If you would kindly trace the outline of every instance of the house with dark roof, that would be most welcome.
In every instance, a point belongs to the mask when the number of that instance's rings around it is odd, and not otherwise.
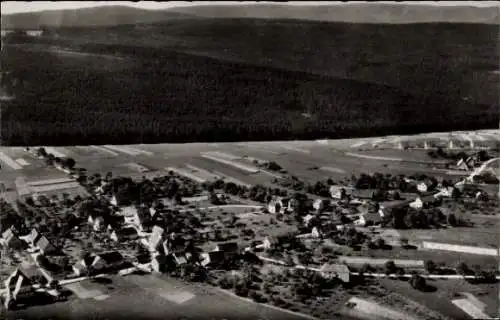
[[[91,272],[92,271],[92,267],[97,257],[93,255],[89,255],[75,263],[72,267],[73,271],[76,276],[80,276],[85,275]]]
[[[149,243],[149,249],[151,252],[155,252],[159,250],[161,247],[166,238],[166,234],[165,230],[161,227],[155,225],[152,230],[148,243]]]
[[[125,227],[121,228],[113,229],[110,236],[111,239],[117,242],[129,241],[137,239],[139,236],[136,229],[133,227]]]
[[[350,281],[350,272],[348,266],[343,264],[337,264],[325,263],[320,269],[320,273],[323,278],[331,280],[332,279],[338,279],[342,281],[344,283],[349,283]]]
[[[39,249],[41,253],[45,255],[53,253],[57,251],[57,248],[49,242],[49,241],[45,236],[41,236],[35,244],[35,246]]]
[[[348,196],[353,194],[351,193],[355,190],[353,188],[339,185],[332,185],[331,187],[330,185],[329,191],[332,198],[338,200],[342,200],[346,198]]]
[[[213,268],[219,266],[225,262],[226,257],[225,252],[221,251],[210,251],[212,252],[208,252],[202,253],[200,255],[201,265],[205,267],[209,267]]]
[[[228,242],[224,243],[220,243],[216,245],[214,250],[212,251],[220,251],[225,253],[227,257],[228,256],[235,255],[239,253],[239,247],[238,243],[234,242]]]
[[[408,207],[412,200],[396,200],[394,201],[389,201],[379,202],[378,205],[379,209],[378,212],[382,217],[386,216],[390,216],[393,211],[401,209]]]
[[[422,193],[428,192],[433,190],[437,185],[436,181],[434,181],[430,179],[426,179],[422,181],[419,181],[417,184],[417,190]]]
[[[409,206],[415,209],[429,208],[430,207],[438,202],[440,200],[436,199],[433,195],[429,195],[427,196],[421,196],[417,197],[414,201],[409,204]]]
[[[369,212],[364,214],[360,215],[359,219],[355,221],[356,226],[357,225],[363,226],[372,225],[376,225],[380,224],[383,220],[382,216],[377,212]]]
[[[173,257],[162,255],[164,254],[157,254],[152,257],[151,264],[151,266],[153,271],[159,273],[163,273],[167,270],[169,262],[171,262],[171,261]]]
[[[107,271],[116,271],[124,265],[125,261],[123,256],[117,251],[112,251],[108,252],[102,253],[96,256],[94,261],[91,267],[98,272],[106,270]]]
[[[16,229],[12,226],[2,233],[2,237],[1,239],[2,245],[4,245],[10,248],[12,248],[16,250],[20,250],[24,248],[25,248],[26,244],[19,238]]]
[[[369,200],[373,199],[376,193],[376,190],[372,189],[354,189],[351,195],[354,199],[363,200]]]

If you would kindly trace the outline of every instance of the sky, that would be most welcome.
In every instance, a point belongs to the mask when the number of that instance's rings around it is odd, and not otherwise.
[[[252,1],[195,1],[191,2],[183,1],[155,2],[157,1],[141,1],[137,2],[127,1],[53,1],[35,1],[31,2],[17,1],[1,1],[1,13],[5,14],[51,10],[72,9],[111,5],[124,5],[146,9],[163,9],[181,6],[206,5],[218,4],[231,5],[237,4],[256,3]],[[400,2],[407,4],[425,4],[441,6],[470,5],[479,7],[500,6],[500,1],[412,1],[410,2]],[[320,5],[331,5],[346,4],[346,2],[336,1],[309,2],[303,1],[292,1],[285,3],[289,5],[309,5],[313,4]],[[379,3],[395,3],[390,1],[379,1]],[[364,1],[351,1],[347,3],[359,3]],[[271,3],[262,1],[259,3]]]

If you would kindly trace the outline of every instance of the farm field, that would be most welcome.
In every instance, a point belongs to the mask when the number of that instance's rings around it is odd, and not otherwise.
[[[86,291],[99,291],[101,295],[110,295],[105,300],[97,300],[92,298],[80,299],[74,294],[68,302],[39,306],[35,306],[22,310],[13,311],[12,315],[19,319],[37,319],[41,318],[62,319],[70,318],[75,319],[164,319],[179,319],[183,318],[192,319],[209,319],[213,318],[240,319],[305,319],[302,317],[296,316],[269,308],[265,306],[251,303],[222,294],[211,288],[199,287],[195,285],[189,285],[173,279],[141,275],[130,275],[123,278],[119,277],[109,277],[111,283],[98,285],[85,282],[81,283],[83,290],[79,288],[82,295]]]

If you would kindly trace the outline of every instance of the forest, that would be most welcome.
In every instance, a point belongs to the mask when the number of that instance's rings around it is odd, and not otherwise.
[[[1,57],[2,68],[11,72],[20,84],[15,90],[16,99],[3,103],[2,112],[1,141],[3,145],[48,145],[123,144],[173,142],[195,142],[337,138],[417,133],[422,132],[492,128],[498,126],[498,110],[495,106],[474,104],[452,95],[435,93],[411,94],[389,86],[283,69],[220,60],[203,56],[172,51],[167,48],[123,44],[73,43],[61,40],[58,45],[70,46],[73,51],[95,54],[83,57],[53,53],[47,43],[15,45],[5,45]],[[118,60],[102,58],[110,56],[126,58]],[[52,49],[55,40],[49,40]]]

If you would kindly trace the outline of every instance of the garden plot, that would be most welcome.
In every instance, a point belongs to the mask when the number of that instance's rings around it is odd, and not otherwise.
[[[119,154],[115,152],[100,146],[98,146],[92,145],[94,146],[89,146],[92,148],[108,155],[114,156],[118,156]]]
[[[442,243],[424,241],[422,244],[423,249],[432,250],[440,250],[457,252],[462,253],[476,254],[478,255],[499,256],[499,248],[490,248],[470,246]]]
[[[100,297],[102,297],[103,293],[102,291],[94,289],[90,290],[86,288],[80,283],[76,282],[78,283],[74,283],[66,285],[67,288],[73,292],[79,297],[77,298],[83,299],[96,298],[100,300],[99,296]]]
[[[252,184],[246,183],[241,180],[235,178],[217,171],[215,171],[216,174],[225,181],[228,182],[232,182],[238,185],[240,185],[244,186],[248,188],[252,187]]]
[[[199,183],[203,183],[207,181],[207,179],[185,169],[176,167],[167,167],[166,170],[168,171],[172,171],[182,176]]]
[[[334,173],[344,174],[345,172],[345,170],[338,168],[331,167],[325,166],[319,168],[321,169],[321,170],[329,172]]]
[[[489,319],[490,317],[486,314],[472,302],[468,299],[454,299],[456,300],[452,300],[452,303],[462,310],[474,319]]]
[[[197,174],[201,177],[205,178],[207,180],[216,180],[221,178],[221,176],[217,173],[212,172],[201,168],[190,164],[186,164],[186,168],[190,169],[193,172]]]
[[[53,184],[45,185],[31,186],[31,190],[36,193],[41,193],[53,191],[60,190],[79,188],[81,186],[76,182],[67,182],[69,183],[65,183]]]
[[[28,185],[33,187],[34,186],[40,186],[58,184],[62,184],[72,182],[74,182],[74,179],[68,178],[59,178],[55,179],[50,179],[42,180],[27,182]]]
[[[30,165],[30,163],[24,159],[23,158],[19,158],[15,160],[18,164],[22,166],[26,166]]]
[[[153,153],[128,146],[121,146],[107,145],[102,146],[104,147],[111,150],[116,151],[132,156],[137,156],[143,154],[150,156],[154,154]]]
[[[138,163],[130,162],[132,163],[127,163],[122,165],[129,169],[136,172],[140,173],[144,173],[149,171],[151,170],[147,167]]]
[[[374,266],[383,266],[387,261],[392,260],[397,266],[404,267],[409,267],[424,268],[424,260],[415,260],[397,259],[381,258],[361,257],[339,256],[337,261],[345,263],[349,265],[359,265],[368,264]]]

